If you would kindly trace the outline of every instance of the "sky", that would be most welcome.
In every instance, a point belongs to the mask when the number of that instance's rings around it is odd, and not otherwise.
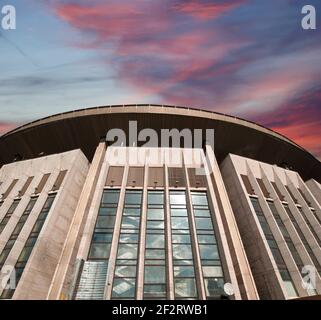
[[[78,0],[0,0],[0,10],[4,4],[14,5],[17,13],[17,30],[0,30],[0,135],[22,124],[53,114],[82,108],[105,105],[153,103],[186,106],[210,110],[236,116],[259,123],[288,137],[321,159],[321,0],[219,0]],[[301,10],[305,4],[314,5],[317,13],[317,30],[303,30],[301,26],[302,15]]]

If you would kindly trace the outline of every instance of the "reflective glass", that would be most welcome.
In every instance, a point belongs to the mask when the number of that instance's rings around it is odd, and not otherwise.
[[[210,259],[214,260],[219,259],[218,250],[216,245],[207,245],[199,244],[200,252],[201,259]]]
[[[119,279],[115,278],[113,284],[113,288],[112,297],[115,298],[134,298],[135,296],[135,279],[131,279],[121,278]]]
[[[208,278],[204,279],[206,294],[207,297],[213,297],[217,296],[218,297],[222,295],[226,295],[224,291],[224,279],[222,278]]]
[[[149,208],[147,214],[147,219],[150,220],[164,220],[164,210],[162,209],[153,209]]]
[[[182,217],[172,217],[171,221],[172,225],[172,229],[189,229],[189,227],[188,218]]]
[[[174,266],[174,276],[177,277],[194,277],[195,273],[194,272],[194,267],[192,266]]]
[[[191,278],[184,279],[178,278],[179,279],[175,279],[175,294],[176,298],[183,297],[181,298],[188,297],[196,297],[197,291],[196,293],[196,288],[195,279],[191,279]]]
[[[139,217],[125,216],[124,216],[122,220],[122,224],[121,227],[127,229],[125,228],[132,229],[138,229],[139,227],[140,219]]]
[[[170,201],[171,205],[184,205],[186,204],[186,200],[185,191],[184,193],[178,194],[171,193],[170,196]]]
[[[192,250],[191,245],[175,245],[177,244],[173,245],[173,258],[176,259],[193,259],[192,252]]]
[[[191,242],[190,235],[178,234],[173,234],[172,237],[172,243],[189,243]]]
[[[213,229],[212,219],[210,218],[195,218],[196,226],[197,229],[209,230]]]
[[[137,257],[137,244],[125,244],[121,243],[123,244],[119,244],[117,258],[120,259],[136,259]]]
[[[126,265],[128,266],[116,266],[115,271],[115,276],[118,277],[135,277],[136,275],[136,266],[130,266]]]
[[[144,275],[145,279],[145,283],[165,283],[165,267],[163,266],[145,266],[145,273]]]
[[[164,235],[160,235],[148,234],[146,236],[146,248],[164,248],[165,244],[165,237]]]

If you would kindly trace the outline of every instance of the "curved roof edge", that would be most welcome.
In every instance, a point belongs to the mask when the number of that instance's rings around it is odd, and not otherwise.
[[[91,114],[99,114],[104,109],[110,109],[110,113],[117,113],[117,108],[138,108],[136,112],[144,111],[138,109],[143,107],[154,108],[162,108],[163,113],[167,108],[171,111],[175,110],[175,109],[192,111],[193,114],[189,115],[224,121],[233,122],[237,121],[239,124],[256,129],[262,132],[264,132],[292,144],[306,152],[311,154],[314,157],[311,153],[287,137],[273,130],[256,123],[255,122],[238,117],[226,114],[208,110],[190,107],[178,106],[159,104],[125,104],[123,105],[112,105],[102,106],[83,108],[65,112],[59,113],[36,120],[25,124],[7,132],[0,137],[0,139],[24,130],[27,129],[59,120],[90,115]],[[168,112],[172,114],[176,112]],[[200,114],[195,114],[195,112]]]

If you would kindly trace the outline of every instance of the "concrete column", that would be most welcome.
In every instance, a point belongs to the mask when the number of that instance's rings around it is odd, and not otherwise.
[[[308,187],[310,191],[313,195],[315,199],[321,207],[321,186],[318,182],[313,179],[311,179],[305,183],[307,187]]]
[[[165,191],[164,195],[165,197],[165,208],[164,206],[165,212],[165,249],[167,268],[167,297],[170,301],[175,299],[174,276],[173,265],[173,253],[172,244],[171,223],[170,202],[169,189],[168,168],[166,164],[164,165],[165,177],[164,181]],[[161,155],[164,156],[164,154]]]
[[[48,292],[47,299],[50,300],[56,300],[65,297],[71,298],[71,296],[63,289],[65,281],[68,276],[71,277],[70,273],[73,271],[73,266],[75,262],[77,249],[78,249],[80,238],[88,212],[89,207],[93,197],[105,154],[106,148],[105,142],[101,142],[98,146],[88,172],[77,206],[76,210],[71,223],[55,273]]]
[[[147,213],[148,181],[148,166],[146,163],[144,170],[144,179],[143,196],[140,226],[139,245],[137,267],[136,292],[136,300],[143,300],[144,286],[144,268],[145,252],[146,230]]]
[[[214,218],[214,223],[213,224],[216,236],[218,240],[218,246],[220,254],[221,261],[224,272],[225,280],[231,283],[233,287],[234,293],[233,299],[241,300],[241,296],[238,282],[237,281],[235,270],[233,264],[231,253],[228,243],[227,235],[224,226],[223,219],[224,213],[218,204],[218,200],[216,196],[214,187],[213,183],[217,177],[213,174],[216,174],[220,171],[216,162],[214,153],[211,146],[207,145],[206,148],[206,157],[202,151],[203,162],[206,175],[207,185],[208,187],[209,203],[211,207],[211,211]],[[213,181],[210,176],[213,175],[213,179]]]
[[[213,151],[211,145],[206,145],[206,152],[207,162],[211,172],[213,186],[216,198],[226,234],[237,279],[239,279],[240,292],[242,299],[257,300],[259,297],[251,270],[240,235],[232,208],[228,196],[220,170]]]
[[[196,283],[198,292],[198,296],[200,300],[206,300],[206,295],[203,276],[202,269],[200,254],[197,236],[197,232],[193,210],[191,195],[190,186],[187,169],[184,162],[184,151],[183,153],[183,166],[185,175],[186,185],[186,190],[187,206],[190,228],[191,240],[191,244],[193,253],[195,273]]]

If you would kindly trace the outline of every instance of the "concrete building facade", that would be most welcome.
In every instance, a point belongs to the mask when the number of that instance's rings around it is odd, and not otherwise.
[[[260,126],[240,119],[193,109],[163,106],[134,105],[96,108],[53,116],[24,126],[0,137],[1,162],[0,175],[0,299],[98,299],[103,300],[142,299],[227,299],[246,300],[269,299],[289,299],[321,295],[321,226],[320,187],[321,165],[318,160],[288,139]],[[128,121],[137,120],[138,129],[151,128],[157,133],[162,129],[215,129],[215,145],[211,144],[201,132],[201,146],[145,146],[131,140]],[[105,141],[106,133],[112,128],[122,129],[128,139],[115,146]]]

